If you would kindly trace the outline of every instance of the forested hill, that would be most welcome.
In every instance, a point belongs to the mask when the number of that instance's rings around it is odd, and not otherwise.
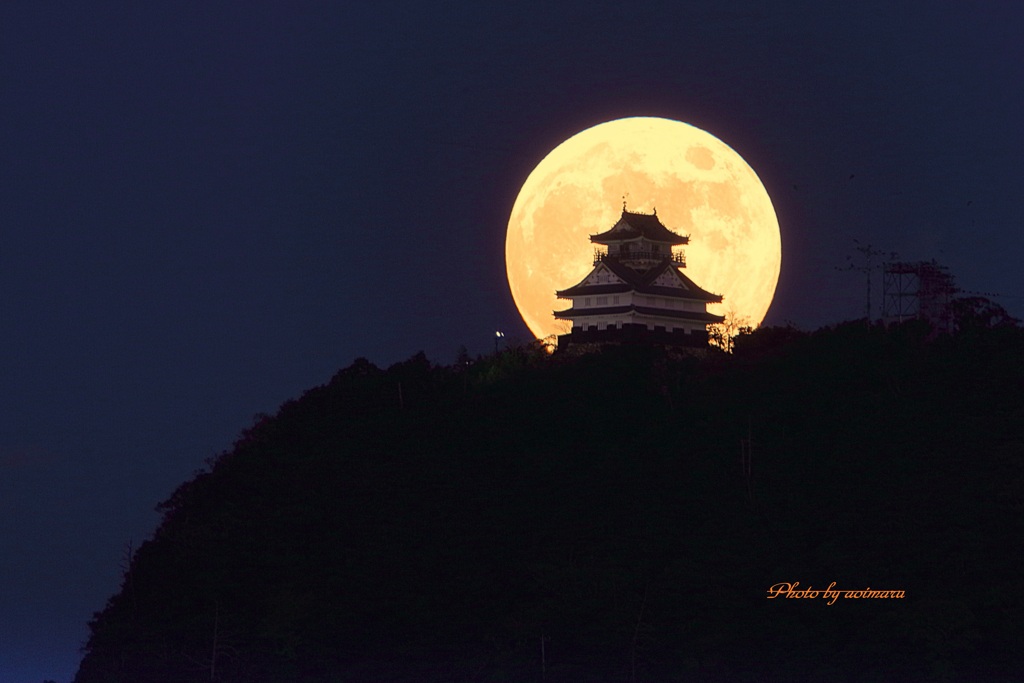
[[[735,355],[671,356],[652,348],[621,348],[575,358],[516,349],[452,367],[433,366],[422,354],[383,370],[362,359],[244,432],[238,442],[162,504],[163,522],[135,554],[120,590],[94,618],[76,683],[374,681],[715,681],[1006,680],[1024,670],[1020,558],[1024,556],[1024,331],[1011,324],[967,324],[952,338],[912,324],[890,329],[855,322],[812,333],[767,328],[738,339]],[[847,591],[903,591],[905,597],[767,598],[769,588],[782,582]]]

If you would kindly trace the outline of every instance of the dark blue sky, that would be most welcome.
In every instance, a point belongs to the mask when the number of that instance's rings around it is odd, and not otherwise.
[[[950,267],[963,289],[1003,294],[997,301],[1024,318],[1024,292],[1019,263],[1024,251],[1024,10],[1018,2],[815,2],[502,3],[318,2],[86,3],[11,0],[0,5],[0,336],[0,681],[70,680],[90,617],[118,587],[123,547],[146,538],[159,520],[152,508],[250,423],[363,355],[384,366],[423,350],[436,362],[451,363],[460,344],[485,353],[496,329],[526,340],[504,276],[503,230],[518,188],[534,165],[563,139],[602,120],[649,114],[688,121],[717,135],[748,159],[772,195],[784,234],[782,276],[767,322],[811,328],[863,315],[864,280],[837,269],[854,250],[853,238],[910,259],[936,259]]]

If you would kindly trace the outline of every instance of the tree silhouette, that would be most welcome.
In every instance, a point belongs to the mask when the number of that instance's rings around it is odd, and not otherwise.
[[[649,347],[613,347],[573,357],[519,346],[459,368],[432,365],[422,353],[383,370],[362,359],[244,430],[237,442],[163,502],[161,525],[128,557],[122,587],[93,618],[76,681],[392,681],[763,680],[765,670],[780,680],[850,680],[850,674],[905,680],[1002,680],[1022,669],[1019,576],[1014,560],[1024,549],[1020,451],[1024,438],[1024,331],[974,306],[989,333],[962,331],[933,339],[918,321],[888,328],[857,321],[807,333],[789,328],[760,328],[737,338],[733,352],[699,359]],[[807,585],[906,590],[906,600],[768,601],[764,591],[781,580]],[[738,445],[754,443],[755,464],[744,476]]]
[[[750,334],[753,328],[748,317],[738,315],[733,311],[728,311],[723,322],[708,325],[708,337],[709,343],[727,353],[733,353],[735,340],[739,335]]]

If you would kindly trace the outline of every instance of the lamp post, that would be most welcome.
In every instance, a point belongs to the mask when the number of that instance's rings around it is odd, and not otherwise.
[[[498,351],[499,340],[505,336],[501,331],[495,331],[495,355]]]

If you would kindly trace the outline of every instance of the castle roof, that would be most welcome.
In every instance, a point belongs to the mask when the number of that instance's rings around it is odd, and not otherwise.
[[[623,210],[622,215],[617,223],[608,231],[589,237],[592,242],[606,245],[610,243],[632,240],[642,237],[654,242],[667,243],[673,245],[680,245],[687,244],[689,240],[688,236],[678,234],[668,229],[661,223],[656,214],[646,214],[634,213]]]
[[[641,293],[683,299],[703,301],[709,303],[718,303],[722,301],[722,296],[704,290],[686,276],[667,259],[660,265],[643,272],[639,272],[612,259],[606,259],[580,283],[567,289],[555,293],[560,298],[569,298],[578,296],[612,294],[634,291]],[[607,268],[622,281],[617,283],[595,285],[586,283],[593,273],[602,266]],[[653,284],[664,272],[671,272],[682,284],[682,288]]]
[[[697,321],[705,323],[720,323],[724,321],[724,316],[717,315],[704,311],[689,311],[665,309],[633,304],[598,308],[578,309],[572,308],[553,312],[555,318],[566,319],[571,319],[575,317],[590,317],[602,315],[618,315],[633,312],[644,315],[675,318],[685,320]]]

